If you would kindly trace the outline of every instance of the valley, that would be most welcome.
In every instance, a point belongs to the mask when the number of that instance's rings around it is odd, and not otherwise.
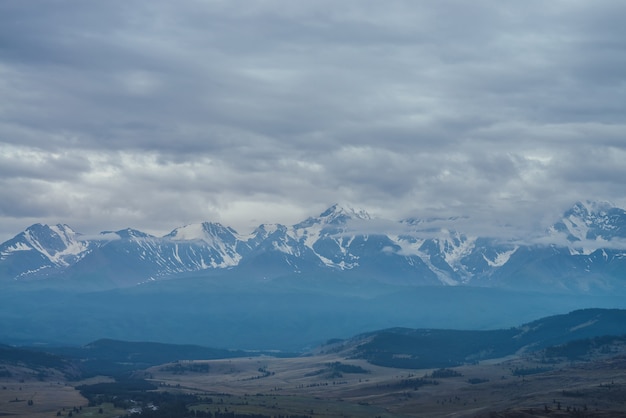
[[[467,235],[452,228],[454,220],[374,220],[365,212],[336,206],[294,225],[262,225],[245,237],[228,227],[209,222],[181,227],[160,238],[130,228],[86,238],[65,225],[33,225],[0,246],[0,342],[8,345],[0,347],[0,416],[135,416],[288,417],[516,417],[619,416],[625,412],[626,306],[623,274],[626,255],[619,241],[626,235],[626,210],[600,203],[587,202],[574,205],[537,240],[525,242]]]
[[[183,360],[154,366],[133,372],[132,377],[152,383],[155,388],[152,392],[184,396],[194,400],[186,406],[196,416],[286,416],[345,417],[522,417],[617,417],[626,415],[626,345],[619,343],[582,361],[563,360],[546,363],[541,354],[520,355],[443,369],[404,369],[375,366],[363,360],[347,358],[345,353],[316,353],[296,358],[279,358],[266,356],[208,360]],[[100,377],[79,381],[68,380],[58,373],[37,378],[29,369],[2,366],[13,375],[0,377],[0,415],[5,416],[38,417],[69,416],[93,416],[110,417],[128,414],[131,408],[114,407],[111,403],[92,405],[74,387],[114,381],[110,378]],[[135,411],[139,411],[140,403],[136,402]]]
[[[626,418],[626,71],[626,1],[421,1],[219,0],[157,1],[0,0],[0,418],[404,418]]]
[[[299,353],[221,350],[189,345],[99,340],[81,347],[23,347],[0,346],[0,416],[46,417],[59,416],[91,416],[114,417],[130,415],[140,417],[335,417],[613,417],[626,416],[626,310],[587,309],[539,319],[510,329],[484,331],[392,328],[360,334],[348,339],[333,339],[308,351]]]
[[[315,356],[301,359],[242,359],[230,361],[211,361],[206,363],[211,371],[206,374],[174,374],[159,366],[148,370],[150,377],[166,387],[177,387],[213,398],[213,404],[200,407],[212,412],[228,410],[243,414],[257,413],[274,416],[280,414],[295,414],[328,417],[351,416],[376,417],[433,417],[450,416],[465,417],[488,416],[491,412],[514,411],[526,411],[527,416],[597,416],[601,413],[607,416],[626,416],[626,377],[623,372],[626,366],[626,357],[622,355],[615,358],[604,358],[582,363],[554,363],[546,371],[525,375],[515,374],[516,370],[534,370],[545,366],[531,357],[495,360],[475,365],[467,365],[450,369],[395,369],[373,366],[362,361],[355,361],[332,355]],[[316,373],[336,361],[367,369],[367,374],[344,374],[337,376]],[[264,377],[259,369],[270,371],[272,375]]]

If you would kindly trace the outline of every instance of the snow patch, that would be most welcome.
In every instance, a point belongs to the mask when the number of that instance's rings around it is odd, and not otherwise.
[[[500,267],[507,263],[512,255],[516,252],[519,247],[517,245],[515,248],[509,251],[498,253],[495,259],[494,260],[490,260],[485,256],[483,255],[484,260],[487,262],[490,267]]]
[[[456,240],[452,239],[445,239],[440,240],[440,249],[444,256],[446,262],[451,266],[456,266],[464,256],[469,255],[475,247],[475,238],[469,238],[463,239],[463,237],[457,235]],[[454,242],[458,240],[458,244]]]
[[[177,241],[195,241],[199,240],[206,241],[209,237],[205,229],[203,224],[191,224],[175,229],[168,237],[169,239]]]
[[[403,256],[423,256],[419,249],[423,245],[426,240],[413,237],[393,235],[388,235],[389,239],[395,244],[401,248],[397,253]]]
[[[14,252],[25,251],[31,251],[34,249],[21,242],[19,242],[15,244],[14,245],[7,248],[2,252],[0,254],[2,256],[7,256]]]

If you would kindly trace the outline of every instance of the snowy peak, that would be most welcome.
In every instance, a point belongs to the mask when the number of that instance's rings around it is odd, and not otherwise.
[[[132,239],[139,240],[143,239],[156,238],[153,236],[138,230],[130,228],[120,230],[116,231],[105,231],[101,232],[101,235],[104,236],[111,234],[115,234],[122,239]]]
[[[226,227],[218,223],[203,222],[199,224],[191,224],[175,229],[163,238],[166,238],[175,241],[203,241],[211,246],[215,246],[218,242],[223,241],[233,244],[238,240],[238,233],[231,228]]]
[[[143,281],[196,273],[220,269],[253,278],[269,278],[300,273],[323,275],[329,272],[340,272],[392,282],[453,285],[481,283],[492,286],[499,281],[513,283],[513,278],[560,281],[560,287],[584,286],[595,279],[598,286],[608,287],[604,282],[626,278],[626,211],[606,203],[579,202],[563,214],[546,234],[528,243],[465,234],[457,218],[419,219],[413,218],[397,221],[374,219],[365,211],[336,204],[321,213],[292,226],[277,224],[261,224],[249,235],[241,236],[233,229],[218,223],[206,222],[182,226],[159,238],[131,228],[105,232],[92,238],[79,234],[66,225],[33,225],[0,246],[0,279],[40,278],[66,274],[74,277],[111,276],[132,285]]]
[[[136,229],[128,228],[115,231],[115,232],[120,238],[133,239],[142,239],[157,238],[153,235],[147,234],[144,232],[140,231]]]
[[[169,244],[175,245],[170,249],[173,255],[171,260],[178,263],[177,269],[187,269],[191,271],[205,270],[211,268],[223,268],[236,266],[240,261],[243,254],[249,252],[250,248],[248,244],[242,240],[236,231],[219,223],[204,222],[199,224],[190,224],[176,229],[162,238],[167,249]]]
[[[371,216],[364,210],[357,210],[350,207],[345,207],[338,204],[334,204],[317,217],[312,217],[298,224],[294,225],[294,229],[302,229],[314,226],[315,225],[319,225],[323,227],[328,225],[337,226],[345,225],[348,222],[352,220],[370,220]]]
[[[580,217],[591,217],[599,215],[602,216],[616,207],[612,203],[605,201],[591,201],[587,200],[577,202],[563,215],[568,216],[572,215]]]
[[[368,220],[372,217],[364,210],[357,210],[349,206],[343,206],[338,204],[334,204],[320,215],[319,219],[324,221],[324,223],[341,223],[347,220],[352,219],[357,219]]]
[[[0,245],[0,270],[4,275],[14,279],[30,277],[45,277],[59,270],[63,270],[77,262],[89,252],[92,246],[90,242],[82,240],[81,236],[68,226],[60,224],[54,225],[34,224],[10,240]]]
[[[66,225],[59,224],[50,226],[43,224],[34,224],[28,228],[21,234],[16,237],[17,242],[38,252],[43,255],[55,265],[66,266],[88,249],[88,243],[84,242],[80,240],[80,235]]]
[[[616,238],[622,238],[626,237],[626,211],[607,202],[593,202],[588,201],[576,203],[572,208],[565,212],[561,220],[554,224],[549,231],[550,235],[565,235],[566,239],[571,243],[571,248],[576,249],[584,253],[588,253]]]
[[[26,239],[30,242],[47,242],[51,245],[56,245],[60,247],[67,243],[77,236],[78,234],[68,226],[60,224],[50,226],[45,224],[37,223],[27,228],[24,232]]]
[[[281,235],[287,234],[288,229],[285,225],[279,224],[260,224],[250,235],[247,241],[254,242],[260,242],[267,239],[272,236]]]

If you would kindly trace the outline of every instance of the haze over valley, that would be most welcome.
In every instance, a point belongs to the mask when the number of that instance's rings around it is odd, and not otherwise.
[[[625,250],[620,247],[626,236],[626,211],[605,203],[577,203],[541,235],[525,242],[512,238],[474,237],[447,227],[457,220],[411,219],[392,221],[372,218],[367,212],[334,205],[316,217],[310,217],[292,226],[275,224],[259,226],[252,234],[242,235],[227,226],[208,222],[177,228],[161,238],[131,229],[84,237],[66,225],[33,225],[0,246],[0,268],[2,272],[2,340],[14,343],[84,344],[100,338],[139,341],[194,343],[229,349],[300,350],[311,348],[331,338],[346,338],[358,333],[395,326],[470,329],[491,329],[513,326],[545,316],[585,308],[623,308]]]

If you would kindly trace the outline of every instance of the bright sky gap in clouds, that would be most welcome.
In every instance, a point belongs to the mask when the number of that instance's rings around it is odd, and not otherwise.
[[[189,222],[218,221],[244,233],[262,222],[294,223],[319,213],[335,202],[346,202],[384,218],[468,215],[474,227],[489,230],[496,224],[529,231],[546,225],[577,200],[607,200],[626,208],[626,46],[626,3],[613,1],[414,1],[234,0],[214,1],[114,0],[103,2],[31,0],[0,2],[0,239],[6,240],[34,222],[66,223],[84,234],[130,226],[159,235]]]

